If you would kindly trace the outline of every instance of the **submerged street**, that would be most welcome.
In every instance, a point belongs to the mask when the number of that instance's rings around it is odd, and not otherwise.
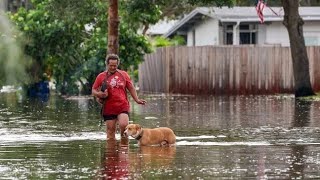
[[[136,139],[131,139],[127,142],[121,142],[117,132],[117,142],[106,142],[105,126],[99,127],[99,107],[92,97],[74,97],[64,98],[54,95],[46,99],[30,99],[22,96],[17,93],[0,93],[0,176],[5,179],[37,179],[41,178],[50,179],[100,179],[111,178],[134,179],[246,179],[261,179],[320,178],[320,124],[319,120],[320,110],[320,102],[296,101],[293,96],[212,96],[142,95],[149,102],[144,106],[131,103],[132,107],[130,117],[132,122],[140,124],[144,127],[152,128],[165,126],[173,129],[177,137],[177,144],[173,147],[138,147]]]

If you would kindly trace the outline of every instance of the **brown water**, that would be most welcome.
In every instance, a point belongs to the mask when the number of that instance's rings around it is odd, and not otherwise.
[[[117,134],[118,141],[112,142],[106,142],[105,138],[104,127],[99,127],[99,107],[90,97],[64,98],[57,96],[52,96],[47,99],[29,99],[22,96],[18,93],[0,93],[0,179],[305,179],[320,179],[320,102],[298,102],[291,96],[244,96],[222,97],[143,95],[148,102],[146,106],[132,104],[131,120],[148,128],[163,126],[171,127],[177,135],[177,144],[173,147],[138,147],[136,142],[133,138],[128,142],[122,142]]]

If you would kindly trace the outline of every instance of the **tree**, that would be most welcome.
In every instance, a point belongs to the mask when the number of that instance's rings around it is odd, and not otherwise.
[[[30,56],[35,62],[29,72],[36,70],[33,82],[37,82],[45,71],[56,82],[57,92],[64,94],[79,94],[78,84],[83,85],[82,93],[86,94],[90,93],[91,88],[91,84],[97,74],[105,69],[104,61],[106,56],[106,49],[108,41],[106,36],[107,32],[107,0],[53,0],[33,0],[33,9],[29,10],[21,9],[15,14],[11,15],[12,20],[26,38],[24,49],[26,54]],[[126,69],[132,66],[137,69],[138,65],[143,59],[143,55],[151,51],[151,45],[145,37],[136,33],[136,29],[132,28],[126,21],[122,21],[119,28],[119,43],[120,41],[119,51],[122,57],[121,68]]]
[[[299,0],[281,0],[284,11],[284,18],[283,23],[287,30],[289,35],[291,51],[294,78],[295,86],[295,97],[298,97],[314,95],[311,84],[310,80],[309,67],[309,62],[306,49],[303,33],[303,26],[304,22],[300,16],[298,11],[299,7]]]
[[[118,0],[109,0],[108,17],[108,54],[112,53],[114,54],[118,54],[119,52],[119,26],[120,20],[119,22],[118,7]]]

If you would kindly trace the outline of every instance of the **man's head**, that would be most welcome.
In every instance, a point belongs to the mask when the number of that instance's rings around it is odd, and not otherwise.
[[[117,70],[119,63],[120,65],[120,60],[118,56],[119,55],[113,54],[109,54],[108,56],[107,54],[106,60],[105,60],[107,68],[110,73],[112,73],[116,72],[116,68]]]

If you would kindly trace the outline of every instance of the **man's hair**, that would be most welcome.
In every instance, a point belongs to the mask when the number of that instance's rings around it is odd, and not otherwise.
[[[106,64],[109,64],[109,60],[117,60],[119,65],[120,61],[120,60],[118,55],[114,54],[108,54],[105,61]]]

